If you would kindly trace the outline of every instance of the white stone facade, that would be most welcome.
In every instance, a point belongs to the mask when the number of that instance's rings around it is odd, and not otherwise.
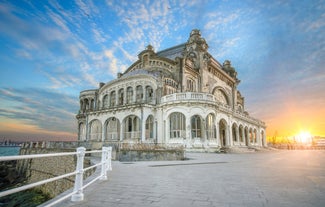
[[[239,82],[236,71],[227,59],[222,65],[207,52],[208,46],[204,38],[202,38],[199,30],[192,30],[188,42],[156,53],[150,45],[138,55],[138,60],[133,64],[122,74],[118,74],[118,78],[105,84],[101,82],[98,89],[82,91],[80,95],[80,110],[77,116],[78,124],[78,140],[83,141],[92,141],[134,143],[154,143],[165,144],[169,146],[184,146],[188,148],[197,148],[204,149],[241,146],[266,146],[266,128],[265,123],[249,116],[245,109],[244,98],[237,89]]]

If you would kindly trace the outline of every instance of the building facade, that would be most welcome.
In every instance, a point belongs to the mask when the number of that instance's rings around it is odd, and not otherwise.
[[[227,59],[222,65],[208,53],[208,45],[198,30],[193,30],[187,42],[183,44],[158,52],[154,52],[153,47],[149,46],[138,55],[138,60],[131,65],[124,73],[119,73],[117,78],[107,83],[100,83],[99,88],[91,90],[85,90],[80,93],[80,110],[76,117],[78,121],[78,141],[122,142],[120,143],[154,143],[165,144],[169,146],[183,146],[187,148],[201,148],[205,149],[214,148],[244,146],[266,146],[266,128],[265,123],[250,116],[245,110],[245,99],[237,89],[239,82],[236,71]]]

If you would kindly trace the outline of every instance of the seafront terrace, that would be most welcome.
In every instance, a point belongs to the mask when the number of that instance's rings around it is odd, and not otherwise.
[[[108,180],[97,182],[84,190],[84,201],[74,202],[66,200],[55,206],[97,206],[111,206],[118,207],[141,206],[168,207],[209,206],[245,206],[250,207],[254,206],[285,207],[320,207],[325,206],[325,150],[274,150],[254,153],[227,154],[205,153],[187,153],[188,160],[182,161],[123,162],[113,161],[113,170],[108,175]]]

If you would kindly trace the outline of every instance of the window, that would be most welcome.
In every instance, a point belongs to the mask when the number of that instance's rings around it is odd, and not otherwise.
[[[214,96],[218,99],[217,100],[223,104],[228,105],[229,105],[228,103],[226,94],[222,91],[223,90],[218,89],[214,92]]]
[[[153,138],[153,116],[151,115],[147,118],[146,122],[145,131],[146,129],[145,133],[146,139],[150,139]]]
[[[185,138],[185,117],[182,113],[176,112],[175,112],[170,115],[170,138]]]
[[[196,91],[195,90],[195,84],[194,80],[190,79],[187,79],[187,91],[192,92]]]
[[[237,134],[237,129],[236,131],[237,127],[236,124],[233,124],[232,129],[232,133],[233,141],[237,142],[238,141]]]
[[[153,99],[153,90],[151,86],[147,86],[146,89],[146,96],[147,102],[151,102]]]
[[[118,101],[119,105],[123,105],[124,101],[124,89],[120,89],[119,92],[119,103]]]
[[[191,124],[192,138],[201,138],[201,128],[202,128],[201,124],[201,120],[200,116],[196,115],[192,117],[191,120]]]
[[[127,89],[127,93],[126,102],[128,104],[132,103],[133,97],[133,91],[132,87],[128,87]]]
[[[116,102],[116,92],[114,91],[112,91],[110,95],[110,105],[111,107],[115,106]]]
[[[141,103],[143,99],[143,89],[141,85],[140,85],[136,87],[136,101],[137,103]]]
[[[103,106],[101,107],[105,108],[108,108],[108,95],[105,95],[103,98]]]
[[[216,131],[215,120],[215,116],[213,114],[209,114],[206,119],[206,127],[207,135],[207,139],[215,139],[216,137]]]
[[[137,116],[131,115],[127,117],[126,117],[124,121],[124,138],[127,139],[140,139],[141,135],[140,130],[140,120]]]
[[[102,130],[102,126],[100,121],[98,120],[93,120],[92,122],[91,120],[90,127],[90,140],[102,141],[101,140]]]

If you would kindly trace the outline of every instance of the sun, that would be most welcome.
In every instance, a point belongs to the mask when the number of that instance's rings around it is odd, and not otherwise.
[[[310,132],[306,131],[301,131],[296,137],[296,141],[306,144],[310,144],[312,140],[312,136]]]

